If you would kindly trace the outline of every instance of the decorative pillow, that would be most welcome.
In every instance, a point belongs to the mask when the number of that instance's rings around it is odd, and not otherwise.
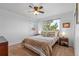
[[[48,32],[47,37],[54,37],[55,36],[55,32]]]
[[[53,31],[55,32],[50,31],[48,32],[41,32],[41,35],[45,37],[58,37],[59,35],[59,31]]]
[[[59,31],[55,31],[55,36],[58,37],[59,35]]]
[[[45,37],[47,37],[47,32],[41,32],[41,35]]]

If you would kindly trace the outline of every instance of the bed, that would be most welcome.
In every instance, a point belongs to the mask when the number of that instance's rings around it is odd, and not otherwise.
[[[25,48],[27,48],[33,51],[41,56],[52,56],[52,52],[53,54],[52,50],[52,46],[57,42],[58,38],[57,36],[49,37],[44,36],[40,35],[36,35],[38,36],[30,36],[26,38],[22,41],[22,46]]]

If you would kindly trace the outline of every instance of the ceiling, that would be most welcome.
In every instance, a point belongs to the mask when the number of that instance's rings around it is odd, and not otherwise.
[[[72,3],[41,3],[38,5],[41,5],[45,8],[43,9],[45,13],[43,14],[35,15],[31,12],[28,12],[33,10],[27,6],[31,5],[29,4],[31,3],[0,3],[0,10],[1,8],[9,11],[12,12],[22,15],[28,17],[35,18],[33,19],[45,18],[45,17],[57,15],[69,12],[73,12],[74,10],[74,4]],[[37,4],[33,4],[36,5],[37,5]]]

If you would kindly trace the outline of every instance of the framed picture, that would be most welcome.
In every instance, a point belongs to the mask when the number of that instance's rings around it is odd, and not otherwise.
[[[70,23],[63,23],[63,28],[70,28]]]

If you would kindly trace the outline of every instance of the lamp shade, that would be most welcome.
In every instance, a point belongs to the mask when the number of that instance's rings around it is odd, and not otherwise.
[[[64,36],[67,34],[64,32],[62,32],[61,35]]]

